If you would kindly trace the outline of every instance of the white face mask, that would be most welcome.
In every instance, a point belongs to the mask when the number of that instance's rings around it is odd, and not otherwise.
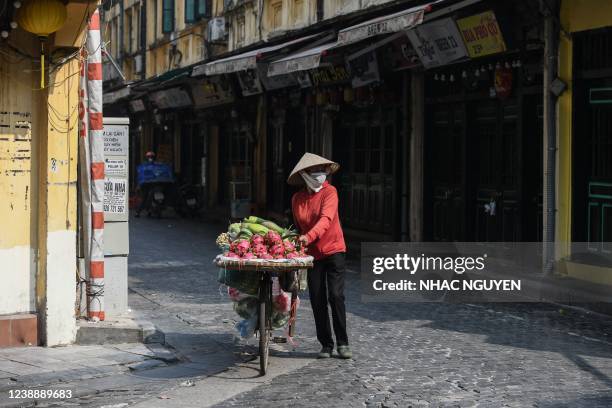
[[[315,192],[321,191],[324,181],[325,182],[327,176],[327,172],[316,172],[308,173],[304,171],[301,171],[300,174],[304,180],[309,189]]]
[[[309,175],[322,185],[325,181],[327,176],[327,173],[325,172],[311,172],[313,173],[309,173]]]

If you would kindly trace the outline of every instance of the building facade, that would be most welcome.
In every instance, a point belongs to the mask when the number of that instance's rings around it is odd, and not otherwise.
[[[83,41],[87,17],[96,5],[86,1],[69,1],[66,6],[67,14],[66,23],[46,41],[48,57],[47,64],[42,73],[46,85],[41,86],[40,44],[38,38],[15,24],[18,10],[13,2],[6,2],[0,14],[0,148],[0,191],[3,198],[0,202],[0,222],[2,226],[0,237],[0,266],[2,281],[0,288],[0,347],[39,344],[52,345],[67,344],[74,341],[76,330],[76,308],[77,191],[79,72],[79,48]],[[22,8],[28,2],[21,2]]]
[[[311,151],[338,161],[342,167],[332,180],[341,193],[340,213],[349,239],[358,241],[379,240],[511,242],[555,242],[554,252],[545,254],[546,264],[555,264],[555,271],[595,282],[607,281],[606,272],[583,266],[594,262],[576,259],[571,248],[574,242],[608,242],[612,229],[609,213],[610,187],[607,89],[609,84],[608,37],[612,22],[607,13],[593,13],[595,2],[573,0],[504,2],[489,0],[403,1],[217,0],[208,5],[210,13],[197,24],[199,36],[182,35],[184,8],[189,2],[147,2],[146,43],[146,73],[143,78],[108,84],[109,105],[134,119],[135,164],[147,150],[156,150],[161,160],[171,162],[181,183],[197,184],[208,213],[236,217],[252,212],[291,223],[290,202],[292,192],[284,180],[303,152]],[[200,39],[204,51],[183,62],[172,63],[172,39]],[[163,32],[164,11],[174,10],[176,29],[166,34],[169,46],[150,33]],[[587,144],[576,140],[575,129],[589,129]],[[158,45],[164,49],[155,57],[149,55]],[[162,14],[153,18],[151,8]]]

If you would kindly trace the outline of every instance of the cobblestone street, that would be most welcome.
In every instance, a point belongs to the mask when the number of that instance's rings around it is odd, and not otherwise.
[[[349,271],[346,290],[349,328],[355,359],[350,361],[313,359],[318,350],[310,308],[304,300],[299,311],[297,347],[292,353],[280,348],[273,352],[271,375],[264,379],[257,378],[254,344],[246,345],[234,337],[233,325],[237,317],[216,282],[217,270],[210,264],[215,252],[215,236],[224,227],[196,221],[169,219],[162,220],[136,219],[131,225],[130,288],[131,307],[166,332],[166,341],[182,355],[193,376],[197,378],[193,388],[178,388],[140,403],[144,406],[200,406],[204,400],[216,403],[218,407],[321,406],[345,407],[364,406],[467,406],[612,407],[612,318],[546,304],[497,304],[467,305],[433,304],[365,304],[360,302],[359,277],[355,262]]]

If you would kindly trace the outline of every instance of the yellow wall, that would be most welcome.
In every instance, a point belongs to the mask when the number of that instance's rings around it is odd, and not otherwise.
[[[559,75],[568,85],[568,90],[558,99],[558,164],[557,181],[558,185],[557,196],[558,209],[556,234],[557,248],[557,257],[562,259],[570,255],[572,220],[572,116],[573,109],[572,104],[573,93],[572,72],[573,44],[569,34],[576,32],[612,26],[612,2],[599,0],[562,0],[560,13],[561,25],[567,34],[561,33],[560,38],[559,61]],[[606,270],[604,274],[599,268],[567,262],[562,263],[562,267],[568,275],[598,284],[606,283],[612,285],[612,275]]]
[[[572,125],[572,65],[573,45],[570,36],[562,33],[560,37],[559,64],[559,75],[568,85],[568,89],[558,100],[558,145],[559,149],[558,164],[558,186],[557,197],[558,209],[556,237],[557,242],[565,243],[564,249],[560,249],[559,257],[563,257],[569,254],[569,244],[571,240],[571,231],[572,221],[571,217],[572,171],[571,157],[572,153],[571,139]],[[607,26],[612,26],[612,1],[592,0],[563,0],[561,4],[560,18],[562,27],[568,34],[574,32],[600,28]]]
[[[41,93],[35,89],[37,82],[31,70],[36,68],[34,63],[3,46],[0,50],[0,278],[3,282],[0,286],[0,314],[28,312],[35,310],[34,290],[36,275],[37,222],[38,174],[36,164],[38,145],[41,136],[37,128],[38,120],[36,99]]]

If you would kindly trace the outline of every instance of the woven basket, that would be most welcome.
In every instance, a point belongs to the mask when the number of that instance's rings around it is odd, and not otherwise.
[[[302,258],[297,258],[284,260],[242,259],[230,258],[220,255],[215,258],[214,262],[218,267],[230,270],[235,270],[259,272],[271,271],[272,272],[287,272],[302,269],[311,269],[313,266],[313,258],[310,256]]]

